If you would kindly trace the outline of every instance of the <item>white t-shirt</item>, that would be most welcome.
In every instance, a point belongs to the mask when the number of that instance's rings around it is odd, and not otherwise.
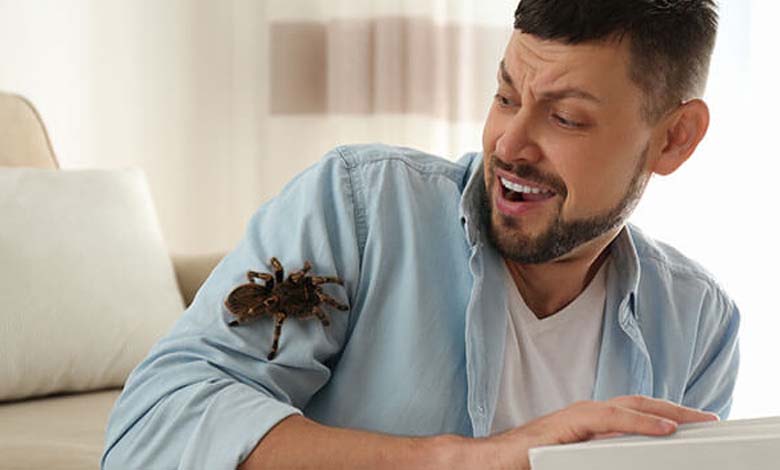
[[[516,286],[508,269],[506,269],[508,320],[503,370],[496,411],[492,425],[492,432],[497,433],[516,427],[543,415],[556,411],[577,401],[591,399],[595,378],[599,350],[601,342],[602,319],[606,294],[606,272],[607,260],[587,287],[573,302],[555,314],[540,320],[527,306]]]

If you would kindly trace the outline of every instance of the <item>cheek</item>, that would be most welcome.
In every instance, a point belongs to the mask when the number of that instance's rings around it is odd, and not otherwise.
[[[611,183],[609,175],[607,155],[603,152],[595,149],[593,144],[582,139],[573,139],[563,142],[557,138],[555,142],[550,142],[543,150],[549,161],[555,174],[565,182],[568,193],[562,207],[564,218],[577,218],[594,214],[599,212],[602,206],[607,204],[606,200],[611,190]]]
[[[568,213],[577,218],[582,217],[595,216],[613,208],[624,196],[632,179],[637,161],[633,155],[621,155],[600,153],[584,155],[571,159],[568,166],[562,167],[560,175],[566,183],[569,193],[564,205],[564,213]]]

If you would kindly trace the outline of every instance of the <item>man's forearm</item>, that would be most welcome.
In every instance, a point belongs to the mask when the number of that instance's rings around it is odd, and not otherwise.
[[[665,436],[675,431],[677,424],[717,420],[717,415],[680,406],[664,400],[638,396],[624,396],[601,402],[593,401],[577,402],[562,410],[544,416],[519,427],[488,438],[466,438],[454,435],[415,438],[390,436],[377,433],[327,427],[300,416],[292,416],[282,421],[263,438],[239,469],[244,470],[289,469],[360,469],[395,470],[399,468],[460,470],[478,468],[486,470],[529,470],[528,451],[531,447],[578,442],[613,434],[641,434],[651,436]]]
[[[320,470],[337,469],[343,470],[356,469],[397,470],[401,468],[430,469],[449,469],[466,468],[466,452],[473,440],[451,435],[428,437],[399,437],[369,432],[323,426],[302,416],[291,416],[282,421],[265,436],[238,470],[295,469],[316,469]]]

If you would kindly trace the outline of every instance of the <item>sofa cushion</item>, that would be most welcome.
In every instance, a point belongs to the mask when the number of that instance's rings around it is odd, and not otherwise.
[[[113,390],[47,398],[0,404],[0,468],[22,470],[54,469],[65,470],[97,469],[104,444],[104,433],[110,411],[120,392]]]
[[[141,170],[91,170],[75,171],[9,168],[0,168],[0,358],[0,400],[18,399],[60,392],[93,390],[122,385],[130,372],[181,313],[183,308],[170,260],[161,235],[147,184]]]

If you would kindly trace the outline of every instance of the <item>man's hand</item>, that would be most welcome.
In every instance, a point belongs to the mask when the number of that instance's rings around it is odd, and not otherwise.
[[[686,423],[718,420],[717,415],[680,406],[667,401],[638,396],[625,396],[602,402],[592,401],[579,402],[559,411],[539,418],[522,426],[482,440],[479,444],[487,462],[493,461],[495,465],[488,465],[492,469],[529,469],[528,450],[539,446],[579,442],[622,434],[638,434],[652,436],[663,436],[673,433],[679,424]]]

